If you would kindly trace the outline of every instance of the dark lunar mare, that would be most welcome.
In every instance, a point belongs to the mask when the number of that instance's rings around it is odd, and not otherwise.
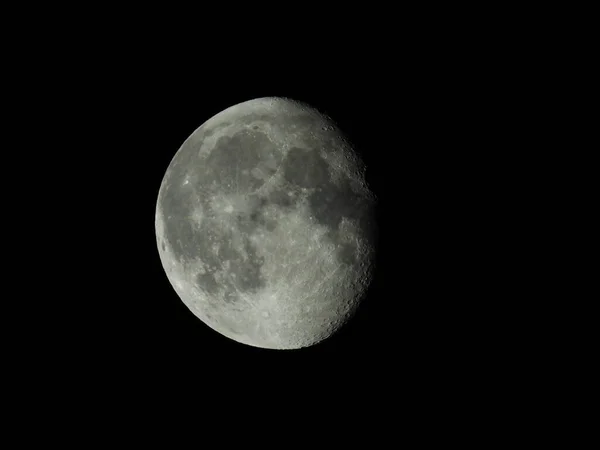
[[[275,224],[265,218],[261,211],[267,201],[256,196],[250,204],[255,206],[246,214],[237,214],[236,218],[244,244],[242,252],[232,246],[234,240],[230,231],[222,230],[217,221],[209,199],[215,193],[231,194],[236,193],[245,194],[259,188],[265,182],[251,174],[251,170],[259,167],[267,177],[274,173],[281,160],[281,153],[263,133],[243,130],[230,137],[220,137],[205,162],[198,159],[198,149],[202,143],[196,139],[196,147],[185,146],[175,157],[167,173],[161,200],[161,206],[165,228],[165,236],[175,256],[183,264],[199,257],[205,263],[205,272],[196,274],[197,286],[213,295],[223,290],[225,301],[233,302],[238,299],[237,291],[245,293],[255,292],[267,284],[259,271],[264,263],[248,237],[258,228],[263,226],[268,230],[274,229]],[[202,204],[204,218],[199,230],[190,217],[198,200]],[[196,185],[189,188],[182,185],[191,168],[195,172]],[[226,278],[219,281],[215,278],[215,273],[224,269],[223,263],[230,260]],[[213,250],[214,245],[218,245],[218,252]]]
[[[213,242],[208,239],[201,239],[200,247],[203,251],[199,255],[205,264],[205,272],[197,274],[196,280],[198,287],[213,295],[223,290],[225,302],[233,302],[239,299],[238,291],[245,293],[254,293],[266,286],[266,280],[261,276],[260,269],[264,263],[264,259],[257,254],[256,249],[246,235],[244,239],[244,248],[242,253],[231,245],[233,241],[231,232],[225,232],[216,243],[219,247],[218,254],[214,252],[212,248]],[[224,269],[224,261],[229,261],[229,266],[225,272],[226,276],[220,281],[216,280],[215,273]],[[210,224],[206,228],[210,227],[213,231],[218,227],[214,224]]]
[[[333,182],[330,165],[322,158],[319,152],[296,148],[291,148],[283,162],[283,173],[288,184],[294,188],[316,188],[308,197],[310,212],[317,222],[328,230],[328,236],[335,243],[339,244],[339,249],[337,253],[338,261],[343,264],[355,264],[357,257],[356,244],[341,242],[338,231],[342,218],[357,221],[365,239],[368,245],[374,244],[374,225],[370,219],[373,214],[373,200],[366,195],[354,192],[348,176],[344,174],[339,181]],[[293,199],[288,196],[286,192],[274,191],[270,196],[271,201],[285,208],[292,207],[294,203]]]
[[[253,169],[260,169],[267,177],[274,174],[281,161],[281,153],[264,133],[243,130],[230,137],[226,136],[219,138],[215,146],[202,167],[197,167],[201,172],[201,184],[207,187],[217,187],[220,193],[241,193],[245,194],[256,190],[265,183],[264,179],[258,178],[251,173]]]

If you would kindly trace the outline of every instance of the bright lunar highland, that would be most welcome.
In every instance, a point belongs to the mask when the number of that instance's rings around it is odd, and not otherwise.
[[[166,170],[159,192],[155,214],[155,228],[160,259],[170,283],[189,310],[215,331],[240,343],[269,349],[294,349],[313,345],[331,336],[347,322],[364,298],[373,275],[376,231],[374,216],[375,197],[365,181],[365,165],[350,142],[332,120],[308,105],[284,98],[271,97],[251,100],[230,107],[212,117],[192,133],[177,152]]]

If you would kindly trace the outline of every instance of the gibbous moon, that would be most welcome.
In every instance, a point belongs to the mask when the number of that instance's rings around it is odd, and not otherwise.
[[[167,168],[160,187],[156,208],[155,225],[159,256],[170,283],[189,310],[215,331],[240,343],[269,349],[294,349],[313,345],[331,336],[343,326],[356,310],[372,279],[375,251],[374,196],[365,182],[365,166],[348,140],[330,119],[307,105],[283,98],[259,98],[235,105],[219,113],[200,126],[182,145]]]

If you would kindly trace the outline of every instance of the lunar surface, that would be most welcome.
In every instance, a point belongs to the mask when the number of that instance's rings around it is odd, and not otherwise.
[[[155,225],[159,255],[168,279],[183,302],[204,323],[221,334],[243,344],[270,349],[294,349],[313,345],[331,336],[342,327],[355,312],[371,281],[374,267],[376,227],[373,211],[375,197],[366,184],[364,165],[351,144],[331,119],[305,104],[282,98],[259,98],[235,105],[219,113],[200,126],[183,144],[168,166],[160,187],[156,208]]]

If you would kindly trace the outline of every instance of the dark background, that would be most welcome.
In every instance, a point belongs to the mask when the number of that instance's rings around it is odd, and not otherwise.
[[[391,39],[364,39],[364,34],[340,33],[325,46],[303,41],[274,58],[250,49],[232,54],[230,47],[202,45],[179,51],[177,45],[131,38],[108,44],[100,38],[60,57],[53,53],[39,64],[62,69],[37,81],[37,88],[49,93],[42,103],[49,116],[56,113],[62,136],[52,142],[70,149],[60,161],[67,174],[53,179],[64,202],[54,211],[68,235],[57,253],[68,260],[69,270],[53,280],[62,283],[60,308],[40,352],[68,381],[98,395],[188,395],[206,392],[207,386],[250,386],[273,395],[322,389],[335,395],[348,387],[367,396],[451,394],[481,384],[501,372],[512,325],[503,328],[502,320],[514,306],[502,279],[523,275],[498,264],[515,222],[503,213],[503,195],[513,180],[501,170],[513,155],[504,130],[521,126],[506,110],[515,74],[487,55],[494,54],[494,42],[447,41],[441,36],[394,34],[393,27],[387,29]],[[262,350],[233,342],[207,327],[187,309],[174,292],[159,261],[154,231],[154,214],[158,190],[168,164],[185,139],[206,120],[231,105],[262,96],[283,96],[307,102],[331,116],[355,143],[367,165],[367,180],[378,199],[379,246],[377,271],[369,293],[354,319],[337,335],[311,348],[289,351]],[[58,116],[56,105],[69,114]]]
[[[24,124],[4,127],[18,138],[5,154],[7,223],[18,228],[4,243],[18,248],[19,259],[5,261],[17,269],[6,273],[4,307],[18,306],[24,312],[4,314],[6,356],[16,356],[2,367],[15,381],[6,388],[16,401],[10,415],[26,424],[18,439],[79,431],[94,439],[115,436],[111,420],[119,417],[130,434],[154,438],[165,416],[183,412],[186,418],[175,427],[206,431],[205,416],[217,420],[227,440],[247,418],[258,418],[269,434],[271,421],[281,417],[296,428],[291,440],[316,427],[351,436],[373,415],[378,431],[391,431],[395,439],[416,422],[418,438],[436,435],[442,423],[467,435],[487,422],[499,424],[492,437],[504,435],[515,415],[526,428],[533,416],[531,404],[548,405],[555,386],[545,387],[546,372],[530,370],[544,353],[553,356],[556,347],[536,325],[562,330],[562,321],[545,321],[540,316],[549,306],[539,286],[553,287],[556,280],[535,278],[539,255],[552,261],[553,237],[545,238],[546,223],[531,221],[541,201],[557,198],[536,175],[562,179],[561,171],[543,168],[552,145],[540,145],[541,136],[552,141],[558,130],[551,121],[556,102],[554,74],[565,65],[555,57],[559,49],[570,54],[573,48],[559,35],[552,43],[539,25],[564,32],[558,20],[545,20],[541,9],[532,13],[425,5],[422,12],[361,6],[353,18],[336,6],[332,12],[296,5],[271,21],[272,12],[250,5],[261,17],[179,11],[185,17],[172,19],[161,9],[62,11],[54,4],[46,12],[26,6],[22,25],[9,14],[4,50],[5,115]],[[227,107],[254,97],[280,95],[305,101],[330,114],[351,137],[368,165],[367,179],[379,199],[380,246],[375,281],[357,316],[337,335],[311,348],[294,351],[270,351],[244,346],[220,336],[197,320],[175,295],[159,262],[154,233],[154,209],[162,176],[181,143],[207,119]],[[312,408],[299,422],[287,418],[307,407]],[[339,426],[333,422],[341,411],[352,418]],[[47,432],[30,432],[32,424],[49,424]],[[490,409],[503,420],[488,419]],[[573,145],[562,145],[559,158]]]
[[[490,352],[489,328],[496,322],[489,300],[499,294],[486,281],[487,267],[481,255],[490,249],[486,228],[492,219],[485,207],[490,195],[481,182],[490,175],[488,155],[482,155],[480,137],[487,126],[485,113],[477,106],[481,98],[470,93],[477,86],[464,74],[452,76],[457,59],[428,64],[398,65],[402,58],[349,60],[342,57],[313,66],[303,59],[305,66],[279,64],[270,71],[255,65],[214,65],[214,74],[192,66],[184,71],[166,70],[152,58],[137,60],[112,83],[100,87],[99,108],[109,107],[107,152],[102,157],[102,186],[98,197],[107,199],[101,221],[109,231],[100,237],[103,272],[99,310],[90,321],[102,330],[91,338],[105,369],[161,388],[172,385],[201,384],[204,378],[223,380],[252,368],[247,376],[274,384],[305,373],[307,377],[298,387],[324,383],[311,378],[314,373],[343,373],[340,383],[363,383],[371,389],[385,386],[399,376],[418,384],[437,379],[442,372],[446,381],[480,364]],[[230,105],[261,96],[285,96],[306,102],[329,114],[354,141],[367,165],[367,180],[377,196],[380,239],[377,270],[373,284],[358,314],[339,334],[311,348],[290,351],[263,350],[239,344],[216,333],[191,314],[172,289],[159,261],[154,234],[154,212],[159,186],[169,162],[184,140],[203,122]],[[289,372],[288,376],[272,376],[273,371]],[[492,98],[482,83],[482,96]]]

